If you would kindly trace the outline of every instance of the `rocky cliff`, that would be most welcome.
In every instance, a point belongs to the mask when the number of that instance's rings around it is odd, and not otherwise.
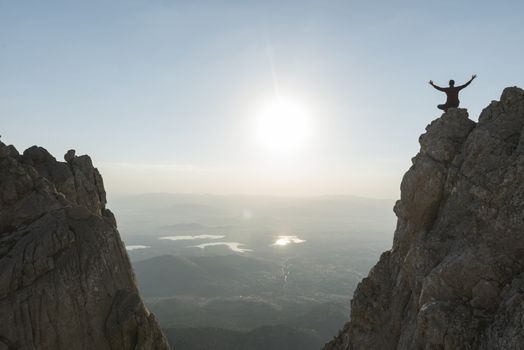
[[[394,210],[398,218],[392,249],[382,254],[379,261],[357,288],[351,303],[352,308],[350,321],[333,341],[326,345],[324,349],[524,349],[524,90],[515,87],[505,89],[499,101],[494,101],[482,111],[477,124],[469,119],[465,109],[452,109],[431,123],[420,138],[421,151],[411,160],[413,164],[401,182],[401,198],[396,204]]]
[[[117,230],[115,218],[105,207],[106,197],[101,177],[88,156],[75,156],[74,151],[69,151],[65,157],[66,162],[58,162],[44,148],[32,147],[20,155],[14,147],[0,143],[0,350],[24,349],[101,349],[168,349],[168,345],[153,315],[148,312],[139,295],[129,260]]]

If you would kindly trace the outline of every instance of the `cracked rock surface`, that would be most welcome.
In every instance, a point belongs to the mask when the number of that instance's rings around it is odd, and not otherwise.
[[[500,101],[494,101],[482,111],[478,123],[470,121],[465,109],[451,109],[429,125],[420,139],[421,150],[413,159],[413,164],[404,176],[401,186],[401,198],[396,204],[394,210],[398,218],[392,249],[382,254],[379,261],[361,282],[354,293],[350,320],[333,340],[325,346],[326,350],[357,349],[524,349],[524,90],[514,87],[503,90]]]
[[[73,149],[65,155],[66,162],[59,162],[44,149],[34,146],[19,154],[17,150],[0,142],[0,350],[53,349],[137,349],[170,349],[154,316],[145,307],[140,297],[128,257],[118,232],[113,214],[106,207],[106,197],[102,178],[88,156],[75,156]]]

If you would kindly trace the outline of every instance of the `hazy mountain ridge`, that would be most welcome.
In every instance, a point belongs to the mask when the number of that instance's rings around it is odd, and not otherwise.
[[[524,318],[524,242],[522,229],[524,225],[524,90],[514,87],[503,90],[500,101],[494,101],[482,111],[478,123],[470,121],[465,109],[451,109],[430,124],[420,139],[421,148],[401,183],[401,200],[394,206],[398,219],[392,250],[384,252],[379,261],[357,288],[351,304],[351,319],[337,337],[325,346],[325,350],[365,349],[522,349],[524,345],[522,322]]]
[[[169,349],[168,345],[155,318],[145,307],[140,297],[128,257],[116,227],[116,221],[112,213],[105,208],[106,198],[102,178],[88,156],[76,157],[73,150],[64,155],[66,162],[59,162],[44,149],[33,146],[20,155],[15,148],[0,142],[0,349],[7,349]]]

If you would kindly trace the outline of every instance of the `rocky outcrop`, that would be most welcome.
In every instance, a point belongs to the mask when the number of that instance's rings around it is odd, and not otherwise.
[[[402,180],[401,197],[394,208],[398,221],[392,249],[382,254],[379,261],[357,288],[354,294],[350,321],[333,341],[326,345],[326,349],[524,349],[524,90],[515,87],[505,89],[499,101],[493,101],[480,115],[478,124],[469,119],[465,109],[451,109],[429,125],[420,139],[421,150],[413,160],[413,164]]]
[[[129,260],[117,230],[115,218],[105,207],[106,199],[102,178],[88,156],[76,156],[71,150],[65,155],[66,162],[59,162],[43,148],[31,147],[20,155],[14,147],[0,143],[0,350],[24,349],[168,349],[167,343],[153,314],[148,312],[139,295]]]

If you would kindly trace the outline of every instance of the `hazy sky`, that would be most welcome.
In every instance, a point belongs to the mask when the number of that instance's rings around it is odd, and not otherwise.
[[[69,147],[90,155],[103,174],[108,193],[163,192],[231,193],[299,195],[336,194],[397,198],[400,180],[418,149],[417,139],[428,123],[440,114],[436,107],[445,97],[426,83],[430,79],[443,86],[451,77],[461,84],[476,72],[479,77],[461,96],[462,106],[468,108],[472,119],[507,86],[524,86],[524,1],[284,1],[154,1],[0,0],[0,132],[3,141],[22,150],[34,144],[44,146],[60,160]],[[255,118],[275,97],[277,87],[279,94],[299,102],[307,112],[310,132],[295,152],[279,154],[256,142]]]

